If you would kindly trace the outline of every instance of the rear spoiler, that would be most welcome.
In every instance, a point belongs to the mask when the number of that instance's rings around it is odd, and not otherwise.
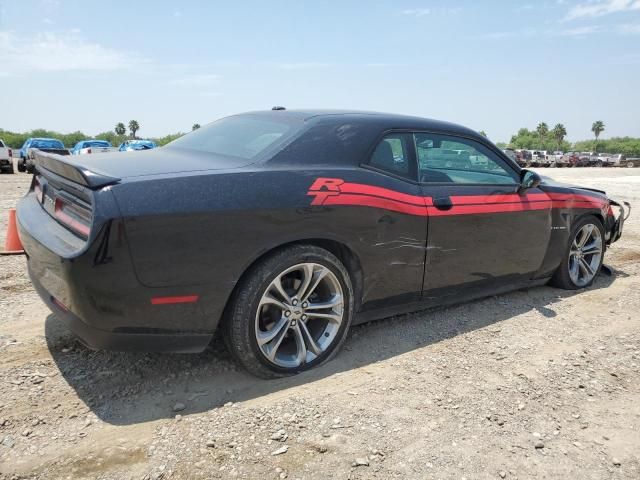
[[[119,182],[121,179],[108,176],[91,171],[80,165],[70,162],[67,157],[51,153],[43,152],[39,150],[33,150],[33,154],[36,168],[40,169],[43,168],[60,176],[77,183],[93,189],[99,188]]]

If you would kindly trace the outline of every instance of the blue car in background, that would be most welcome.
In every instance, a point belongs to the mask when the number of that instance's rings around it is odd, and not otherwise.
[[[28,138],[24,143],[19,152],[20,156],[17,166],[19,172],[24,172],[33,173],[34,169],[34,165],[33,156],[30,150],[37,149],[44,152],[53,153],[61,155],[69,155],[69,150],[65,148],[63,142],[57,139],[49,138]]]
[[[73,155],[79,155],[97,153],[104,153],[116,150],[108,141],[104,140],[88,139],[90,140],[86,140],[80,141],[72,148],[71,153]]]
[[[127,140],[120,145],[118,151],[124,151],[145,150],[152,149],[157,147],[156,143],[150,140]]]

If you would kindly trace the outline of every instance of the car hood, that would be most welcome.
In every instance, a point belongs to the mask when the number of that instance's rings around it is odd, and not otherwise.
[[[594,193],[598,194],[606,199],[606,192],[601,190],[564,183],[558,182],[549,177],[541,176],[541,180],[540,186],[544,188],[545,186],[568,189],[576,191],[577,194],[580,191]]]
[[[122,179],[133,177],[174,174],[203,171],[242,168],[253,161],[172,147],[163,147],[147,150],[101,153],[92,155],[74,156],[73,160],[65,158],[67,162],[95,173],[111,177]]]

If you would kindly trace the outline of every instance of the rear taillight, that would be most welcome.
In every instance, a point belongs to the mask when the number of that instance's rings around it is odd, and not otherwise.
[[[8,149],[8,154],[9,158],[12,158],[12,150],[10,149]]]
[[[90,148],[87,149],[87,154],[91,154],[92,153],[92,149]]]
[[[55,200],[55,205],[54,209],[55,217],[62,223],[76,233],[86,238],[89,237],[91,222],[91,211],[78,204],[70,202],[58,196]]]

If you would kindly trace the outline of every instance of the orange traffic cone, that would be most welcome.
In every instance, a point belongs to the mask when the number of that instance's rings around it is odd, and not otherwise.
[[[23,246],[19,238],[16,223],[16,209],[10,209],[9,212],[8,226],[6,238],[5,243],[5,250],[0,251],[0,255],[23,254],[24,252]]]

